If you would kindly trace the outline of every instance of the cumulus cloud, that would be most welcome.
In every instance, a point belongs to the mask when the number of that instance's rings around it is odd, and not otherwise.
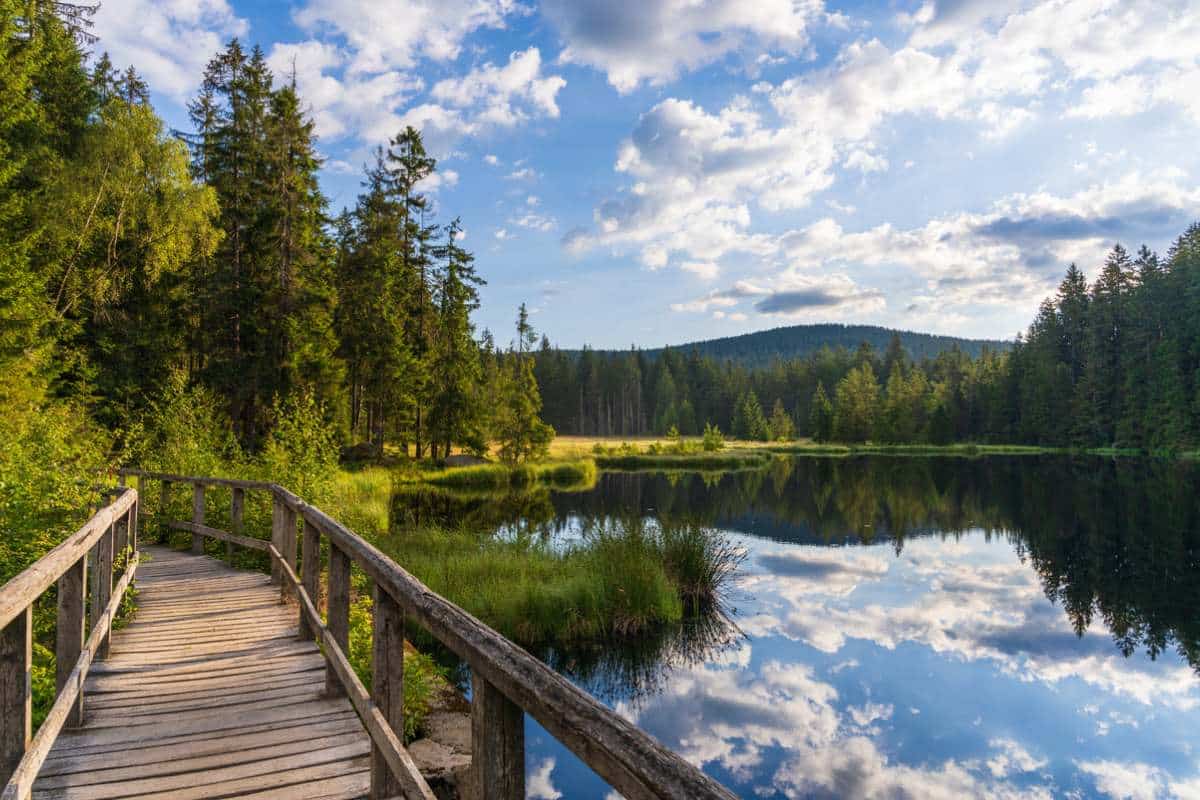
[[[161,92],[181,103],[187,100],[199,86],[206,63],[233,36],[245,36],[249,27],[247,21],[237,15],[228,0],[205,0],[156,2],[152,0],[106,0],[95,15],[93,32],[101,39],[96,49],[107,51],[118,68],[133,65],[156,92]]]
[[[736,53],[750,67],[774,51],[796,56],[807,49],[810,28],[826,17],[821,0],[759,0],[753,3],[722,0],[544,0],[541,10],[558,29],[565,44],[560,60],[591,66],[603,71],[611,84],[622,94],[645,82],[660,86],[680,76],[683,72],[701,67]]]
[[[1200,201],[1200,190],[1188,185],[1180,172],[1168,171],[1152,174],[1132,172],[1108,183],[1099,183],[1064,197],[1045,192],[1004,196],[986,213],[958,213],[936,218],[917,228],[899,229],[887,223],[859,231],[848,231],[833,218],[825,218],[761,243],[763,251],[784,265],[751,281],[741,281],[729,290],[716,290],[696,300],[672,305],[676,311],[706,311],[713,307],[731,308],[750,298],[759,314],[802,315],[809,311],[822,317],[875,314],[887,306],[887,299],[880,288],[860,285],[853,273],[887,269],[896,281],[895,267],[909,274],[911,281],[910,315],[929,307],[943,318],[949,312],[987,306],[1033,308],[1059,281],[1065,265],[1074,261],[1088,268],[1101,262],[1105,252],[1117,240],[1134,242],[1158,239],[1184,228]]]
[[[502,28],[506,17],[520,10],[521,6],[514,0],[401,0],[382,4],[373,0],[309,0],[293,11],[293,19],[302,29],[316,35],[341,37],[353,55],[349,70],[353,73],[378,73],[412,66],[420,57],[443,61],[457,58],[467,35],[481,28]]]
[[[524,51],[512,53],[507,64],[499,67],[489,63],[472,70],[463,77],[439,81],[430,92],[433,98],[447,105],[462,109],[474,109],[473,116],[475,123],[511,127],[535,114],[555,118],[560,114],[555,97],[567,82],[558,75],[541,76],[541,52],[534,46]]]

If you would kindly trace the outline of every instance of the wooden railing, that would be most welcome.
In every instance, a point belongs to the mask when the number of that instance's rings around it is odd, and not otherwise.
[[[516,800],[525,798],[524,712],[530,715],[615,789],[630,800],[646,798],[734,798],[727,789],[459,607],[436,594],[383,553],[337,521],[277,484],[146,472],[124,468],[119,476],[137,476],[144,494],[146,480],[161,481],[164,502],[173,484],[192,486],[193,520],[171,522],[171,527],[192,533],[192,550],[202,553],[204,536],[270,553],[273,580],[298,601],[300,636],[320,641],[327,661],[326,680],[328,691],[348,694],[372,741],[372,797],[432,797],[396,734],[403,729],[403,646],[406,626],[411,622],[424,628],[470,667],[472,678],[471,718],[472,754],[468,797]],[[347,658],[352,564],[357,564],[371,581],[374,603],[372,686],[370,692],[359,682]],[[241,529],[246,491],[269,492],[273,499],[271,542],[244,536]],[[231,532],[205,525],[205,488],[217,486],[231,489]],[[318,612],[322,564],[320,556],[323,538],[329,542],[325,621]],[[300,576],[295,571],[299,554]]]
[[[61,729],[83,724],[85,705],[83,685],[93,660],[107,658],[111,626],[123,596],[132,581],[138,565],[138,493],[130,488],[108,493],[116,499],[94,514],[80,529],[0,589],[0,782],[6,784],[0,797],[4,800],[24,800]],[[41,595],[57,582],[56,666],[56,700],[36,735],[32,736],[32,671],[33,607]],[[122,576],[114,587],[114,561],[125,564]],[[91,576],[89,605],[89,560]]]

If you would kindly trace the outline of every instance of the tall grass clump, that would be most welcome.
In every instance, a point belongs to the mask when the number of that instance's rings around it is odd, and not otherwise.
[[[579,542],[557,547],[539,536],[521,535],[505,538],[461,528],[425,527],[392,534],[378,542],[385,551],[434,590],[522,645],[568,644],[633,638],[681,620],[691,610],[702,610],[705,602],[716,599],[740,562],[740,556],[717,531],[700,528],[665,535],[660,529],[636,523],[616,523],[589,531]]]
[[[510,465],[491,463],[449,468],[420,474],[419,481],[446,488],[496,490],[527,487],[540,482],[562,487],[590,486],[595,483],[597,476],[596,463],[591,459],[579,459],[568,461]]]

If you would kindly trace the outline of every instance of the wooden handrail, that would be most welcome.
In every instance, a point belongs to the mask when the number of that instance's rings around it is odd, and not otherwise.
[[[125,593],[135,576],[139,561],[137,537],[138,493],[131,489],[120,489],[113,501],[93,515],[82,527],[0,589],[0,779],[4,784],[1,800],[26,800],[33,781],[63,727],[82,725],[84,708],[83,685],[93,660],[106,658],[111,627]],[[31,688],[33,605],[53,583],[58,582],[58,615],[56,635],[57,688],[55,702],[36,735],[32,736]],[[91,633],[84,641],[88,554],[95,550]],[[114,559],[126,555],[124,573],[114,588],[113,584]]]
[[[300,603],[301,632],[320,638],[330,659],[330,688],[345,687],[376,745],[372,760],[384,769],[372,769],[372,798],[390,797],[403,789],[378,777],[376,772],[391,773],[399,782],[406,779],[386,741],[379,741],[361,706],[366,689],[344,682],[344,653],[349,572],[342,564],[353,561],[365,572],[375,586],[377,610],[383,601],[396,604],[401,627],[405,617],[411,618],[467,663],[473,675],[471,784],[477,796],[510,800],[524,797],[524,749],[522,712],[527,713],[621,794],[632,800],[644,798],[734,798],[732,793],[672,751],[461,608],[435,593],[386,555],[335,519],[278,484],[124,470],[120,473],[153,480],[270,491],[275,499],[270,551],[283,591],[295,594]],[[298,519],[315,532],[304,539],[310,546],[324,534],[331,546],[328,622],[322,626],[309,592],[316,578],[306,565],[304,582],[296,578],[295,568]],[[404,716],[384,695],[402,679],[403,654],[388,660],[385,671],[376,663],[372,720],[393,737]],[[207,535],[199,519],[186,529],[198,535]],[[376,661],[389,654],[375,647]],[[308,546],[300,556],[308,561]]]

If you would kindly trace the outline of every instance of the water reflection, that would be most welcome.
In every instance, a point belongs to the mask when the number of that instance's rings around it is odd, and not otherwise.
[[[718,475],[605,474],[594,491],[574,494],[542,492],[502,500],[434,495],[397,500],[407,513],[568,540],[593,523],[628,516],[713,525],[728,531],[751,551],[732,618],[701,635],[673,634],[639,649],[545,654],[554,665],[745,797],[1029,796],[1200,797],[1200,766],[1194,737],[1200,717],[1200,511],[1197,468],[1169,462],[1047,458],[925,459],[779,459],[766,470]],[[606,797],[607,788],[533,724],[529,725],[531,796]]]

